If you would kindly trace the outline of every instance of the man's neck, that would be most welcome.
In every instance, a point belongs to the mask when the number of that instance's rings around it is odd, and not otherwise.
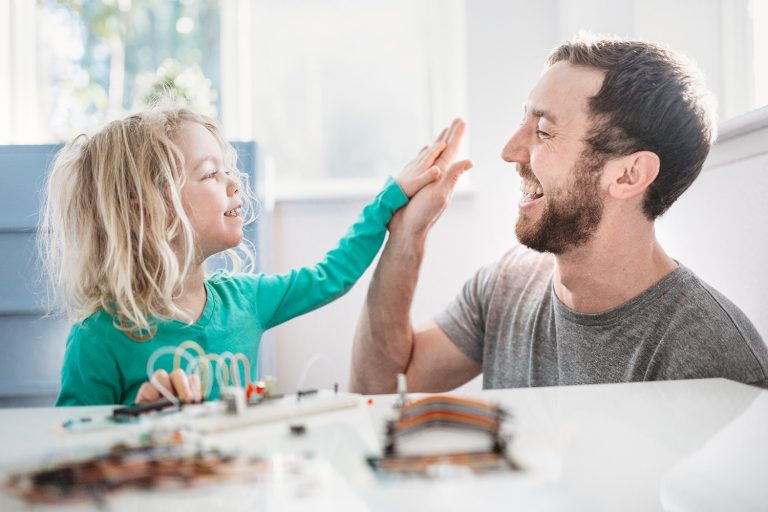
[[[590,242],[565,254],[556,256],[554,286],[557,297],[568,307],[581,313],[598,313],[610,310],[639,295],[676,268],[678,264],[666,254],[656,239],[653,224],[648,222],[646,226],[616,226],[611,233],[611,226],[604,225]]]

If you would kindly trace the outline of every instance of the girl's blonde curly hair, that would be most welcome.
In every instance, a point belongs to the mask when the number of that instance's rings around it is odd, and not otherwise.
[[[115,326],[135,340],[148,340],[154,335],[156,320],[185,316],[173,302],[179,297],[182,283],[199,258],[191,223],[182,206],[180,191],[185,183],[184,158],[173,138],[176,131],[185,122],[202,124],[221,145],[225,167],[234,171],[236,167],[236,152],[224,138],[213,120],[181,107],[144,112],[111,123],[90,138],[82,134],[58,153],[49,176],[40,229],[40,250],[54,289],[71,322],[80,322],[102,308],[115,318]],[[254,263],[252,249],[245,242],[235,249],[227,251],[233,271],[248,270]],[[255,198],[248,185],[248,175],[236,172],[240,178],[245,224],[254,219]]]

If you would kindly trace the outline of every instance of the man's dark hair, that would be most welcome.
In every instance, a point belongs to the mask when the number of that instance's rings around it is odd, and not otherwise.
[[[696,69],[674,53],[657,45],[645,42],[613,39],[567,42],[553,50],[548,59],[549,66],[564,60],[572,65],[593,67],[605,72],[603,84],[597,95],[589,99],[590,112],[594,124],[586,140],[589,149],[595,157],[603,159],[618,157],[644,150],[655,152],[660,159],[660,171],[644,197],[643,211],[651,221],[664,213],[698,176],[713,140],[715,130],[711,115],[711,98]]]

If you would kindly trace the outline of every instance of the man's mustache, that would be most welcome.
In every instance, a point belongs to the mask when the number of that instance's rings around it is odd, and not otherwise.
[[[523,164],[517,163],[516,166],[518,174],[524,179],[527,179],[533,181],[538,181],[533,173],[531,168],[529,164]]]

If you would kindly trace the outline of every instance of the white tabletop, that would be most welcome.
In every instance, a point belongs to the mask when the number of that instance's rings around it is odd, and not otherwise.
[[[469,395],[502,404],[514,416],[506,428],[513,433],[509,453],[523,469],[519,472],[480,476],[455,475],[429,480],[380,481],[367,467],[366,455],[380,455],[385,419],[393,417],[394,395],[361,398],[358,406],[294,420],[283,420],[205,436],[205,444],[271,458],[275,470],[270,481],[222,483],[174,491],[124,490],[110,496],[103,507],[107,510],[311,510],[481,510],[485,507],[526,510],[650,511],[655,510],[768,510],[768,489],[763,472],[768,456],[768,392],[722,379],[481,391]],[[109,429],[75,434],[62,432],[58,426],[68,418],[105,416],[111,407],[0,409],[0,470],[3,474],[60,459],[98,453],[115,442],[139,435],[137,429]],[[0,510],[30,510],[30,506],[0,489]],[[33,508],[56,510],[93,510],[98,507],[89,501]],[[305,436],[291,436],[287,425],[299,422],[307,427]]]

